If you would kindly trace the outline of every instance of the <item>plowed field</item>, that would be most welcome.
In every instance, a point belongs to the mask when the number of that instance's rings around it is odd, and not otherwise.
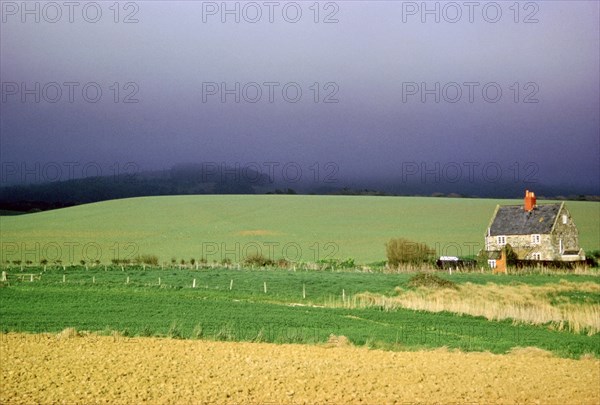
[[[444,350],[416,352],[388,352],[335,344],[327,346],[285,345],[163,339],[157,338],[129,338],[91,335],[79,336],[41,334],[33,335],[11,333],[0,336],[0,404],[25,403],[240,403],[301,404],[305,403],[366,404],[419,402],[426,403],[533,403],[549,404],[578,403],[600,404],[600,362],[596,359],[573,360],[553,357],[535,349],[526,349],[506,355],[452,352]]]

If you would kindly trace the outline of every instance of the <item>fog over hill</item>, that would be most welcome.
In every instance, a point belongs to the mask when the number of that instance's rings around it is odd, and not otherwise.
[[[2,2],[1,47],[0,186],[15,184],[15,178],[50,180],[57,165],[63,170],[62,182],[83,177],[116,175],[118,181],[77,182],[19,191],[44,201],[53,198],[77,202],[139,194],[184,193],[260,193],[290,188],[301,193],[358,192],[405,194],[457,193],[463,195],[520,197],[528,187],[543,195],[600,194],[600,112],[599,3],[595,1],[489,2],[348,1],[294,2],[93,2],[83,7],[61,2],[16,2]],[[188,162],[211,162],[205,173],[213,177],[223,161],[227,173],[237,166],[271,176],[273,183],[261,184],[261,179],[197,179],[171,177],[171,166]],[[138,183],[123,185],[119,174],[139,174]]]
[[[561,185],[547,185],[536,182],[511,180],[489,177],[485,179],[448,177],[448,173],[432,171],[419,173],[414,168],[393,180],[382,178],[341,178],[333,166],[319,172],[313,166],[311,171],[298,165],[289,165],[283,171],[274,164],[266,169],[257,165],[233,166],[205,162],[176,165],[167,170],[144,171],[111,175],[76,178],[60,181],[46,181],[42,177],[31,183],[13,184],[0,188],[0,210],[28,212],[34,210],[44,210],[107,200],[143,196],[211,194],[308,194],[331,195],[372,195],[477,197],[490,198],[521,198],[524,189],[533,189],[541,198],[578,199],[594,200],[598,193],[590,188]]]

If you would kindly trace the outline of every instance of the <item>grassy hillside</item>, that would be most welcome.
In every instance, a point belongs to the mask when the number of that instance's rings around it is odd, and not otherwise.
[[[227,258],[235,262],[259,250],[266,256],[308,261],[331,258],[353,258],[359,263],[385,260],[385,242],[393,237],[404,237],[429,244],[440,254],[465,256],[477,252],[483,245],[483,236],[496,204],[520,204],[521,200],[464,199],[396,197],[247,195],[206,195],[202,196],[180,196],[150,197],[116,200],[12,217],[0,217],[2,262],[17,260],[38,262],[45,257],[51,261],[59,258],[64,263],[77,262],[83,258],[91,261],[98,259],[105,263],[116,257],[131,258],[139,254],[157,254],[161,262],[169,262],[173,256],[178,260],[204,257],[209,261]],[[567,202],[568,206],[579,228],[581,245],[585,249],[600,249],[600,202]]]

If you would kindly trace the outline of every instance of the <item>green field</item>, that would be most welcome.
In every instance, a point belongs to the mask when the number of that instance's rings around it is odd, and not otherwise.
[[[386,197],[304,196],[223,196],[215,195],[138,198],[103,202],[20,216],[0,217],[2,271],[8,272],[8,282],[0,282],[0,326],[2,331],[57,332],[68,327],[90,331],[128,335],[301,343],[326,342],[330,334],[347,336],[353,344],[396,350],[409,350],[445,346],[467,350],[486,350],[500,354],[521,346],[534,346],[571,358],[589,353],[600,357],[599,334],[562,330],[555,322],[533,324],[509,319],[489,322],[485,317],[394,308],[387,311],[380,304],[360,306],[355,298],[372,294],[395,298],[399,289],[412,292],[409,280],[414,274],[391,274],[354,271],[301,271],[309,266],[289,266],[287,270],[276,269],[222,268],[209,265],[227,259],[236,264],[257,251],[270,258],[301,262],[352,258],[358,263],[366,264],[385,261],[385,242],[394,237],[404,237],[433,246],[440,255],[471,256],[483,246],[483,235],[496,204],[521,203],[505,200]],[[557,306],[573,305],[598,310],[598,275],[557,274],[517,274],[506,276],[476,273],[442,274],[455,283],[467,285],[550,286],[548,294],[540,299]],[[600,203],[567,202],[579,229],[582,248],[592,250],[600,248]],[[163,269],[155,267],[91,265],[97,260],[109,264],[113,258],[132,259],[141,254],[157,255],[162,263],[206,259],[205,268],[168,266]],[[586,284],[583,290],[561,288],[560,281]],[[84,258],[86,266],[68,266]],[[47,269],[35,264],[48,259]]]
[[[0,327],[2,331],[41,332],[58,332],[67,327],[110,334],[115,330],[126,336],[165,336],[240,341],[265,341],[279,343],[318,343],[327,341],[330,334],[347,336],[353,344],[395,350],[411,350],[444,346],[469,351],[486,351],[504,353],[515,347],[535,346],[566,357],[578,357],[587,353],[600,357],[599,334],[590,336],[554,330],[547,325],[514,324],[511,320],[489,321],[481,317],[461,316],[445,312],[433,313],[403,309],[384,311],[380,308],[345,308],[327,306],[327,301],[342,300],[343,293],[349,301],[354,294],[366,291],[393,296],[395,287],[409,288],[408,282],[412,274],[399,274],[273,270],[167,270],[131,268],[121,271],[119,267],[85,269],[80,266],[63,271],[61,267],[43,272],[40,279],[30,282],[28,276],[18,281],[19,271],[9,272],[9,283],[0,284]],[[496,276],[489,274],[443,274],[444,278],[459,284],[467,282],[542,285],[562,280],[597,283],[597,276],[561,275]],[[573,302],[598,298],[591,295],[574,297]],[[197,288],[191,288],[195,279]],[[39,272],[41,268],[27,270]]]
[[[89,262],[97,260],[107,264],[114,258],[127,259],[142,254],[155,254],[163,262],[205,258],[210,262],[226,258],[239,263],[246,255],[258,252],[273,259],[284,258],[294,262],[353,258],[356,262],[365,264],[385,260],[385,242],[394,237],[404,237],[433,246],[439,255],[471,256],[483,247],[483,236],[496,204],[521,204],[520,200],[463,199],[404,197],[308,196],[260,195],[228,196],[224,195],[180,196],[150,197],[109,201],[26,215],[0,217],[1,262],[20,260],[36,263],[45,258],[51,262],[58,259],[65,263],[76,263],[83,259]],[[586,250],[600,249],[600,202],[569,202],[566,203],[579,229],[581,246]]]

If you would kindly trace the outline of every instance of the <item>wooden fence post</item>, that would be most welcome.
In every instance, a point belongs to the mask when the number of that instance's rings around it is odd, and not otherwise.
[[[264,293],[267,293],[267,284],[265,281],[263,284],[264,289]]]
[[[126,283],[127,284],[129,284],[130,280],[129,276],[127,276]]]
[[[192,288],[196,288],[196,279],[193,279],[193,283]]]
[[[233,286],[233,279],[230,280],[229,290],[231,291]]]
[[[303,282],[303,299],[307,298],[306,297],[306,292],[305,285]]]
[[[161,279],[159,276],[158,280],[158,284],[160,287],[161,283]]]
[[[65,283],[66,281],[66,275],[63,274],[63,278],[62,282]]]

